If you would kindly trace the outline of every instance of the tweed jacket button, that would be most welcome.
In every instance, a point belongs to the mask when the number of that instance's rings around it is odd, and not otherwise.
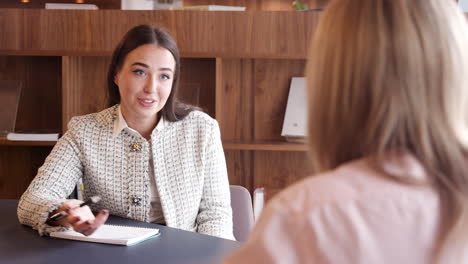
[[[131,151],[136,152],[142,151],[141,150],[141,145],[138,143],[132,143],[131,146]]]
[[[141,203],[142,199],[138,197],[134,197],[133,199],[132,197],[132,204],[137,206],[141,206]]]

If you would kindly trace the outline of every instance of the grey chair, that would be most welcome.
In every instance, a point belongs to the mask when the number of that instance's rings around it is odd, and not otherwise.
[[[248,236],[254,225],[254,219],[252,203],[252,199],[250,194],[248,190],[244,187],[236,185],[231,185],[230,188],[231,200],[231,204],[233,215],[233,219],[234,235],[237,241],[247,241]]]

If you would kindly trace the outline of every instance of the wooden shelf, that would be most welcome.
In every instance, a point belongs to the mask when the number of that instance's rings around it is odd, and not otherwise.
[[[309,41],[315,29],[320,16],[320,12],[274,11],[258,11],[232,12],[149,10],[139,11],[117,10],[57,10],[35,9],[5,9],[1,8],[0,15],[3,21],[11,21],[11,23],[0,23],[1,36],[0,41],[0,55],[55,56],[110,56],[116,44],[131,27],[141,24],[154,24],[167,29],[172,33],[178,44],[182,57],[213,58],[217,57],[230,58],[265,58],[288,59],[306,59]],[[55,26],[60,24],[60,30]]]
[[[244,142],[228,140],[223,141],[223,146],[225,150],[245,150],[268,151],[297,151],[304,152],[308,150],[308,148],[306,144],[299,143],[295,143],[279,141],[262,141]]]
[[[0,138],[0,146],[54,146],[56,143],[56,141],[12,141],[8,140],[5,138]]]

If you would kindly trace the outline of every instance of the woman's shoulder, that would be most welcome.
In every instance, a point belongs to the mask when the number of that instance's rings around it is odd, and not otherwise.
[[[368,159],[364,158],[346,163],[333,170],[308,177],[294,184],[283,191],[278,195],[277,199],[279,203],[289,205],[294,204],[300,206],[296,208],[320,208],[326,206],[340,206],[346,203],[365,204],[374,203],[372,204],[386,203],[390,202],[395,204],[408,199],[417,200],[432,199],[434,195],[432,188],[428,185],[416,185],[400,182],[377,170],[372,166]]]
[[[175,123],[188,124],[199,127],[202,126],[210,126],[210,127],[214,126],[218,126],[218,122],[208,114],[198,110],[192,110],[186,117],[180,121],[179,121]]]
[[[368,178],[367,172],[364,172],[360,166],[354,163],[351,163],[333,170],[309,176],[295,183],[282,191],[273,199],[278,203],[286,205],[293,205],[298,207],[296,208],[312,207],[339,202],[344,199],[352,199],[359,195],[360,183],[363,177]]]
[[[215,122],[217,121],[208,114],[202,111],[198,110],[193,110],[187,115],[186,119],[189,119],[198,120],[202,122]]]
[[[68,130],[78,130],[86,126],[102,127],[104,125],[108,124],[116,118],[116,107],[114,106],[103,110],[99,112],[92,113],[84,115],[72,117],[68,124]]]

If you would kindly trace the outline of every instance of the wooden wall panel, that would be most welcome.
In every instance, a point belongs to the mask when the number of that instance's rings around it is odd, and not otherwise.
[[[215,59],[181,59],[181,75],[177,97],[182,101],[193,105],[201,107],[203,111],[209,114],[213,117],[215,117],[215,88],[216,64]]]
[[[45,8],[45,3],[76,3],[76,0],[29,0],[29,3],[24,3],[19,0],[2,0],[0,3],[0,8]],[[121,0],[84,0],[83,2],[86,4],[95,4],[100,9],[121,9]]]
[[[220,125],[222,138],[225,140],[241,140],[246,141],[252,139],[253,120],[252,117],[252,104],[253,100],[252,96],[253,82],[253,61],[249,59],[224,59],[220,61],[221,66],[217,75],[221,80],[217,92],[218,92],[217,109],[216,117]]]
[[[0,149],[0,199],[19,199],[37,173],[38,168],[42,165],[45,159],[52,149],[49,147],[18,147],[16,146],[12,147],[2,146]]]
[[[252,165],[253,151],[246,151],[230,150],[225,152],[225,154],[228,172],[229,180],[230,185],[240,185],[246,187],[252,194],[253,188],[253,163]]]
[[[61,76],[61,66],[60,57],[45,57],[11,56],[0,56],[0,80],[17,80],[22,81],[22,90],[18,110],[15,130],[19,131],[21,130],[41,132],[60,132],[61,130]]]
[[[264,187],[267,195],[267,199],[270,199],[280,191],[292,184],[311,174],[311,167],[306,152],[280,152],[256,151],[254,154],[254,169],[253,188]]]
[[[286,11],[293,10],[292,5],[293,0],[184,0],[184,6],[203,5],[213,4],[218,5],[245,6],[250,11]],[[2,0],[0,3],[0,8],[44,8],[46,3],[76,3],[76,0],[32,0],[28,3],[23,3],[18,0]],[[86,0],[85,4],[95,4],[101,9],[121,9],[121,0]],[[310,8],[316,8],[323,7],[330,0],[302,0],[303,4],[308,4]]]
[[[106,100],[107,96],[106,86],[107,68],[110,61],[109,57],[69,57],[65,56],[63,59],[63,81],[62,85],[63,93],[63,131],[66,131],[66,127],[68,122],[73,116],[86,114],[100,111],[106,108],[107,104]]]
[[[260,59],[255,61],[254,74],[255,78],[254,97],[254,140],[285,140],[281,135],[281,131],[284,119],[291,78],[297,76],[304,76],[305,60],[264,60]]]
[[[7,50],[16,49],[22,45],[21,40],[22,42],[23,35],[22,37],[23,31],[23,10],[19,9],[13,9],[6,12],[0,11],[0,27],[2,28],[0,31],[0,50],[6,49]]]
[[[22,34],[16,34],[6,33],[10,38],[2,38],[0,44],[0,53],[6,54],[55,55],[90,55],[109,56],[126,31],[132,27],[143,23],[161,26],[167,28],[178,42],[182,54],[186,57],[198,57],[279,58],[305,58],[310,37],[314,31],[319,17],[319,12],[228,12],[192,11],[141,11],[103,10],[98,11],[86,10],[54,10],[26,9],[19,12],[12,9],[0,9],[0,18],[6,16],[13,21],[18,21]],[[0,32],[11,32],[10,23],[1,23]]]
[[[281,131],[291,77],[296,76],[303,76],[305,60],[225,59],[218,59],[218,69],[217,76],[218,80],[217,95],[217,118],[221,126],[222,137],[224,141],[251,142],[262,140],[284,140],[281,136]],[[231,184],[240,184],[247,187],[251,191],[258,187],[266,187],[268,192],[272,194],[301,178],[307,175],[305,152],[286,152],[235,150],[228,150],[226,155],[229,177]]]
[[[246,6],[248,11],[290,11],[294,10],[292,4],[293,0],[184,0],[184,6],[203,5],[223,5],[240,6]],[[310,9],[311,8],[323,8],[330,0],[302,0],[301,2],[308,5]]]

